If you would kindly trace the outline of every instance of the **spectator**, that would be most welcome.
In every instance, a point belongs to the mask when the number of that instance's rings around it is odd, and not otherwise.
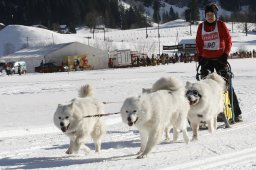
[[[18,74],[21,75],[21,66],[19,62],[18,67]]]

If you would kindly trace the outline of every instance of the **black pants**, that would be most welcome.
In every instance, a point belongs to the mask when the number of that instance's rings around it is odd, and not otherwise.
[[[201,80],[202,79],[208,75],[210,73],[214,72],[215,69],[217,73],[217,74],[221,75],[223,78],[227,79],[227,80],[231,78],[229,75],[228,70],[228,68],[226,63],[223,63],[216,59],[204,59],[204,61],[202,63],[200,72],[201,76]],[[231,96],[232,98],[231,93],[233,93],[233,103],[234,113],[235,117],[238,117],[241,113],[241,111],[237,97],[233,87],[231,88],[233,89],[229,89],[229,97],[230,101],[232,101]]]

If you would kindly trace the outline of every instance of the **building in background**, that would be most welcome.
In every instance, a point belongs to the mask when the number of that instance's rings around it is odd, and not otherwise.
[[[15,61],[25,61],[27,66],[27,73],[31,73],[35,72],[35,67],[39,66],[42,62],[44,63],[48,63],[50,62],[60,66],[65,64],[69,66],[70,66],[71,63],[74,63],[73,59],[79,59],[79,64],[81,59],[85,62],[82,66],[87,67],[84,65],[90,65],[90,69],[104,69],[108,67],[108,52],[103,50],[92,47],[78,42],[73,42],[71,43],[67,43],[59,44],[51,46],[43,47],[37,47],[25,48],[12,54],[1,57],[1,59],[5,60],[6,62]],[[85,59],[88,61],[84,61]]]

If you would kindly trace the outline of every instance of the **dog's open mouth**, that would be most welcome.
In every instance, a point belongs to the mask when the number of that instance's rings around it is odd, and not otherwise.
[[[137,122],[138,118],[138,116],[134,122],[129,121],[128,124],[130,126],[132,126]]]
[[[190,105],[192,105],[196,103],[196,99],[195,101],[189,101]]]
[[[189,104],[191,105],[195,105],[193,104],[197,103],[198,100],[189,100]]]
[[[65,126],[61,127],[62,132],[66,132],[68,129],[70,125],[70,124],[69,122],[68,126]]]

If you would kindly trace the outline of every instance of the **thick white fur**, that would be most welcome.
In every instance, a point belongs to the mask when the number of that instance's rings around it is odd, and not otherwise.
[[[64,105],[59,104],[56,111],[54,115],[54,124],[67,135],[70,139],[70,145],[66,153],[69,154],[77,153],[80,148],[86,153],[89,153],[90,149],[84,145],[85,141],[88,136],[91,136],[95,144],[95,149],[98,153],[101,149],[101,139],[104,132],[104,127],[101,118],[97,117],[88,118],[84,118],[84,116],[102,114],[104,114],[103,108],[103,104],[97,101],[93,96],[93,88],[89,85],[85,85],[80,88],[79,93],[79,97],[72,100],[70,104]]]
[[[165,90],[176,91],[176,93],[180,93],[180,95],[184,95],[184,88],[182,82],[177,79],[173,77],[162,77],[153,84],[151,88],[142,88],[142,93],[150,93],[155,92],[161,90]],[[172,127],[172,124],[168,124],[170,125],[166,127],[165,132],[165,139],[166,141],[170,141],[170,131]],[[173,135],[175,135],[174,133]]]
[[[190,110],[188,116],[189,121],[190,121],[193,132],[193,136],[192,140],[197,140],[198,138],[198,130],[200,122],[203,121],[207,123],[208,125],[208,130],[210,133],[214,132],[217,128],[217,117],[220,112],[223,112],[224,102],[224,100],[223,95],[225,86],[225,82],[221,76],[220,76],[216,73],[212,73],[207,76],[206,79],[202,80],[198,82],[194,83],[187,82],[186,87],[187,91],[191,90],[195,90],[198,91],[202,98],[187,95],[188,99],[188,100],[196,102],[192,104],[191,105]]]
[[[155,92],[159,90],[168,90],[173,91],[180,92],[184,93],[179,89],[183,86],[182,82],[177,79],[173,77],[163,77],[161,78],[154,83],[151,88],[142,88],[142,93],[150,93]]]
[[[177,141],[178,137],[179,131],[182,130],[184,139],[187,144],[189,142],[189,138],[187,132],[187,116],[189,108],[189,104],[185,96],[184,92],[185,90],[183,85],[177,80],[173,78],[165,78],[157,81],[153,87],[154,90],[157,89],[157,92],[145,93],[138,97],[130,97],[125,100],[121,109],[121,114],[123,122],[131,126],[135,125],[139,129],[140,133],[141,143],[141,147],[137,158],[144,158],[151,151],[154,146],[160,142],[163,133],[166,132],[167,127],[173,126],[174,130],[174,141]],[[166,84],[167,90],[160,90],[165,82]],[[169,88],[171,87],[178,87],[176,88]],[[158,84],[162,86],[158,86]]]
[[[161,78],[154,83],[151,89],[151,92],[155,92],[159,90],[166,90],[175,91],[175,92],[184,94],[184,88],[182,82],[177,79],[173,77],[164,77],[162,78]]]

